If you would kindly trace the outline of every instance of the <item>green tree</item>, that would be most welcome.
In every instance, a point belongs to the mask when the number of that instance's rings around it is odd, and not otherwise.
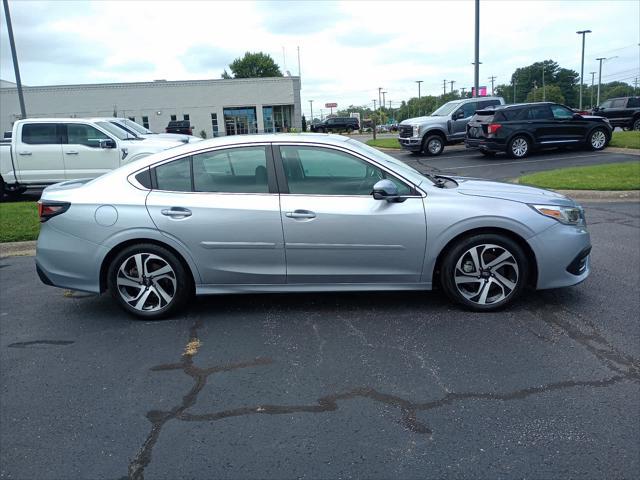
[[[565,99],[559,86],[555,85],[546,85],[544,93],[542,88],[534,89],[530,91],[526,98],[526,102],[540,102],[544,100],[558,103],[565,104]]]
[[[280,69],[271,56],[262,52],[252,53],[247,51],[245,55],[234,60],[229,66],[234,78],[278,77],[282,77],[283,75]],[[220,76],[227,79],[231,77],[226,70]]]

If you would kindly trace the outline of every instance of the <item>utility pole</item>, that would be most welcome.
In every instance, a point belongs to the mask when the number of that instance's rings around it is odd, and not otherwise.
[[[492,76],[488,78],[491,82],[491,94],[493,97],[494,93],[494,82],[497,77],[496,76]]]
[[[543,102],[546,101],[546,93],[545,76],[545,72],[544,63],[543,61],[542,70],[542,77],[543,95]]]
[[[8,4],[8,0],[3,0],[3,4],[7,26],[7,31],[9,39],[13,62],[20,107],[21,109],[21,119],[25,119],[27,117],[23,93],[22,85],[19,68],[15,44],[12,26]]]
[[[373,109],[375,113],[377,107],[376,106],[376,101],[377,103],[376,99],[373,99],[374,109]]]
[[[381,105],[381,92],[383,88],[384,87],[378,87],[379,98],[378,99],[378,105],[382,106]]]
[[[456,81],[452,81],[454,80],[450,81],[450,85],[451,85],[450,89],[450,93],[453,93],[453,86],[455,82],[456,84]]]
[[[415,82],[418,84],[418,116],[422,115],[421,114],[420,99],[421,101],[421,83],[423,83],[422,79],[418,81]]]
[[[477,97],[479,89],[479,64],[480,66],[479,57],[479,39],[480,17],[480,9],[479,0],[475,0],[475,50],[474,73],[474,93],[473,97]]]
[[[446,87],[447,81],[445,78],[443,81],[443,96],[446,95]]]
[[[594,105],[593,106],[593,101],[594,83],[594,79],[596,72],[590,72],[590,73],[592,76],[591,88],[590,93],[590,108],[592,109]]]
[[[517,75],[513,81],[512,80],[513,88],[513,103],[516,103],[516,95],[517,79]]]
[[[373,139],[376,140],[377,121],[376,120],[376,99],[373,99],[373,102],[374,106],[372,118],[373,132]]]
[[[602,57],[595,59],[600,62],[599,63],[599,78],[597,92],[597,98],[596,103],[599,107],[600,103],[600,92],[601,80],[602,66],[602,62],[607,59],[603,57]]]
[[[321,121],[325,120],[324,119],[323,113],[323,109],[320,109],[321,117]]]
[[[584,61],[585,39],[585,33],[591,33],[591,30],[584,30],[582,31],[578,31],[575,33],[582,35],[582,45],[581,68],[580,82],[579,93],[579,110],[582,110],[582,94],[584,79],[583,75],[584,73]]]
[[[311,125],[313,125],[313,101],[315,100],[309,100],[311,112]]]
[[[383,91],[382,94],[382,102],[381,106],[384,107],[386,106],[386,100],[385,95],[389,92]]]
[[[533,94],[534,92],[533,99],[534,104],[536,101],[537,86],[537,83],[534,79],[533,83],[533,87],[534,89]]]

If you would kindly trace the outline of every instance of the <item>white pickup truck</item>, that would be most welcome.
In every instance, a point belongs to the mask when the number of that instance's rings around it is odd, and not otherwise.
[[[182,145],[181,140],[135,138],[109,122],[71,118],[36,118],[17,121],[13,127],[11,140],[0,143],[0,200],[5,193],[19,194],[30,187],[41,187],[67,180],[97,177],[124,164],[157,152]]]

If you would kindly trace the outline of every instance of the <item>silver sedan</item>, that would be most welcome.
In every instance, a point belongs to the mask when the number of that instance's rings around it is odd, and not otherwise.
[[[471,310],[494,310],[513,302],[526,286],[543,289],[574,285],[588,277],[590,242],[582,208],[569,198],[550,191],[477,179],[424,175],[392,157],[352,139],[333,135],[305,134],[224,137],[181,146],[138,160],[93,180],[65,182],[46,188],[39,203],[41,226],[36,259],[37,271],[44,284],[97,293],[108,291],[126,311],[148,320],[176,313],[193,294],[406,290],[429,290],[439,287],[454,301]]]

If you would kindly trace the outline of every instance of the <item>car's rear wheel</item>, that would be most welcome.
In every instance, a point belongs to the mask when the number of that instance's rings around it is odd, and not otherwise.
[[[479,311],[487,311],[499,309],[506,306],[518,297],[526,284],[529,270],[528,261],[521,247],[509,237],[495,234],[481,234],[463,238],[450,249],[443,260],[440,280],[445,293],[454,301],[472,310]]]
[[[607,136],[604,130],[600,128],[596,128],[598,129],[593,130],[589,136],[588,144],[591,150],[595,150],[596,151],[604,149],[607,145],[608,141]]]
[[[349,127],[346,129],[346,133],[349,134],[351,134],[353,132],[353,128]]]
[[[138,244],[124,249],[111,262],[108,273],[108,286],[111,294],[118,304],[127,311],[145,320],[154,320],[162,318],[174,313],[183,307],[193,291],[191,278],[178,258],[170,251],[160,246],[153,244]]]
[[[509,155],[513,158],[525,158],[529,153],[530,147],[530,143],[528,137],[518,135],[512,139],[509,143],[508,150]]]
[[[640,117],[639,117],[635,119],[634,118],[632,129],[636,131],[639,131],[640,129]]]
[[[425,139],[423,148],[423,152],[428,155],[432,156],[436,156],[441,154],[444,149],[445,142],[442,136],[438,135],[431,135]]]

